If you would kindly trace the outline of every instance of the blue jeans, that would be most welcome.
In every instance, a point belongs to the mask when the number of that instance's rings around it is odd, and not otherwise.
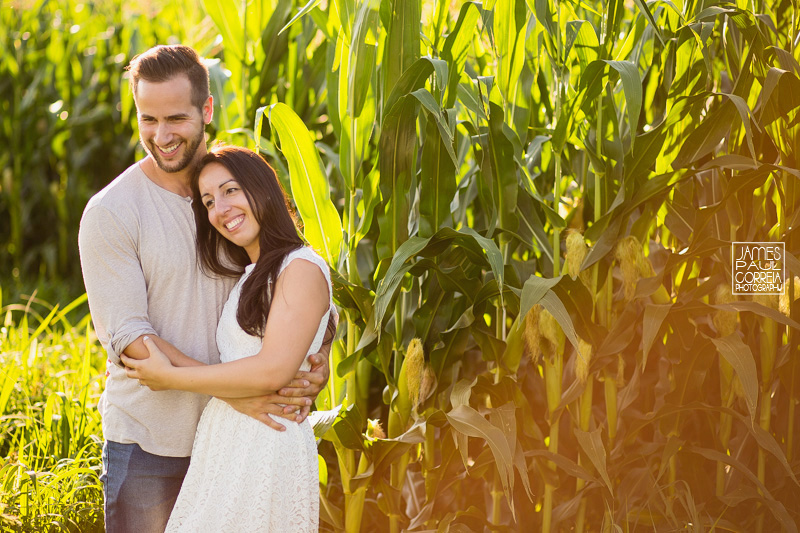
[[[104,486],[105,509],[105,524],[107,533],[163,533],[189,465],[189,457],[169,457],[154,455],[142,450],[138,444],[122,444],[106,440],[103,450],[103,473],[100,478]]]

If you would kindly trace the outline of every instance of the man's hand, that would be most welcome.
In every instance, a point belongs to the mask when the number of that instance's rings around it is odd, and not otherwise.
[[[264,396],[245,398],[220,398],[236,410],[261,422],[278,431],[285,431],[285,427],[270,416],[270,414],[298,423],[303,422],[313,400],[306,397],[286,397],[275,394],[269,394]],[[301,413],[306,409],[306,415],[300,416],[297,411]]]
[[[320,392],[324,389],[329,377],[329,369],[326,353],[316,353],[308,357],[312,365],[309,371],[299,371],[294,378],[287,386],[282,388],[278,392],[283,402],[287,403],[293,399],[297,399],[302,398],[310,400],[307,405],[302,407],[297,418],[298,423],[303,421],[309,414],[311,405],[316,399]],[[326,351],[330,352],[330,346],[329,344]]]

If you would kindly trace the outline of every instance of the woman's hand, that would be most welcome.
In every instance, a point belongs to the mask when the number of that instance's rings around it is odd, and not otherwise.
[[[175,368],[167,357],[156,345],[150,337],[144,337],[143,342],[149,353],[149,358],[143,359],[134,359],[122,354],[121,359],[126,368],[126,373],[129,378],[138,380],[140,385],[149,387],[152,391],[157,391],[170,389],[169,382],[169,378]]]

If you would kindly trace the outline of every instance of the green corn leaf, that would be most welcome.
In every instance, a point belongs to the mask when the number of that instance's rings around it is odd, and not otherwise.
[[[260,131],[261,121],[265,115],[280,138],[282,151],[288,162],[292,195],[304,224],[304,234],[310,245],[320,252],[329,264],[335,268],[338,264],[342,241],[342,227],[339,215],[330,198],[328,181],[318,153],[311,136],[302,120],[285,104],[278,103],[266,108],[258,109],[256,131]]]
[[[532,307],[541,301],[545,294],[558,284],[562,277],[550,278],[543,278],[533,275],[524,282],[521,296],[520,311],[520,316],[524,317]]]
[[[503,257],[501,252],[493,240],[482,236],[471,228],[468,227],[460,229],[460,233],[470,236],[476,241],[486,255],[488,262],[497,281],[501,292],[504,284],[504,276]]]
[[[399,98],[405,96],[414,91],[423,87],[426,81],[434,71],[438,72],[447,65],[440,60],[427,57],[422,57],[416,61],[406,70],[395,84],[391,94],[385,101],[385,110],[388,111],[392,109]]]
[[[214,22],[222,37],[226,52],[230,52],[238,61],[242,62],[246,58],[244,49],[246,36],[243,24],[237,7],[237,3],[226,0],[204,0],[203,3],[206,11]]]
[[[566,337],[577,351],[578,348],[578,337],[572,320],[564,305],[555,293],[551,289],[545,293],[541,300],[541,305],[552,314],[561,327]]]
[[[685,138],[683,145],[673,164],[673,168],[684,168],[689,166],[695,161],[710,153],[730,129],[732,123],[738,111],[730,100],[712,110],[700,124],[690,129],[686,128],[691,132]]]
[[[362,107],[361,116],[353,117],[344,112],[341,120],[339,134],[339,168],[344,179],[346,190],[351,191],[356,188],[362,188],[368,191],[372,190],[371,183],[365,183],[364,180],[377,180],[377,176],[370,176],[360,172],[360,168],[370,147],[369,143],[373,132],[376,127],[375,116],[374,98],[371,91],[367,95],[366,105]]]
[[[576,427],[574,433],[582,450],[590,460],[595,467],[613,498],[614,491],[614,487],[610,480],[606,466],[606,452],[600,434],[603,428],[597,428],[596,430],[589,432],[584,431]]]
[[[464,379],[460,379],[453,387],[450,393],[450,403],[454,409],[463,405],[469,405],[469,402],[473,388],[477,382],[477,378],[470,380]]]
[[[256,92],[255,101],[262,101],[271,92],[278,81],[280,66],[288,52],[288,34],[279,32],[279,27],[287,18],[291,9],[291,3],[280,2],[272,13],[267,23],[261,32],[261,47],[263,51],[263,61],[259,78],[258,90]]]
[[[349,63],[347,83],[348,91],[348,114],[355,119],[360,116],[370,88],[374,70],[378,43],[378,24],[379,20],[377,0],[370,0],[362,3],[356,15],[353,36],[350,46],[351,57]]]
[[[614,44],[620,37],[621,25],[624,18],[625,12],[624,0],[610,0],[606,5],[606,22],[605,37],[601,51],[601,59],[611,58]]]
[[[762,106],[759,121],[764,126],[768,125],[778,118],[788,119],[790,115],[800,104],[800,78],[791,72],[773,67],[768,71],[761,96]]]
[[[455,25],[445,41],[442,51],[442,56],[447,62],[449,69],[449,76],[447,82],[447,93],[445,107],[450,108],[454,106],[459,87],[459,83],[467,58],[468,49],[472,42],[480,13],[479,3],[468,2],[462,5]]]
[[[800,486],[800,481],[795,474],[784,453],[784,451],[771,433],[761,428],[759,424],[748,423],[749,419],[743,414],[736,410],[726,408],[724,412],[731,414],[735,418],[737,418],[754,438],[758,445],[773,456],[781,465],[786,475],[794,482],[796,486]],[[692,408],[697,408],[696,404],[689,407]]]
[[[631,143],[631,147],[634,148],[639,118],[642,102],[642,86],[637,66],[633,63],[629,61],[619,61],[605,60],[605,63],[618,72],[622,81],[624,94],[625,95]]]
[[[767,488],[746,465],[734,457],[716,450],[689,445],[683,448],[686,452],[698,454],[712,461],[717,461],[730,465],[735,468],[745,476],[749,481],[753,483],[764,496],[761,500],[771,511],[777,520],[779,520],[785,531],[795,533],[798,531],[796,523],[789,514],[783,504],[775,499],[771,493]]]
[[[642,0],[634,0],[637,7],[642,14],[647,20],[653,30],[653,31],[663,48],[665,43],[661,33],[660,27],[655,20],[649,8],[646,3]]]
[[[514,465],[520,477],[528,497],[532,502],[534,497],[530,484],[528,469],[522,447],[517,438],[518,433],[516,417],[517,413],[517,408],[513,402],[507,402],[491,412],[490,417],[492,424],[501,429],[506,438],[514,458]]]
[[[421,88],[411,93],[422,105],[428,113],[429,117],[433,118],[439,133],[439,138],[445,151],[450,157],[454,171],[458,161],[453,146],[453,135],[446,122],[446,118],[441,108],[427,89]]]
[[[712,6],[704,9],[693,17],[693,21],[700,21],[706,18],[716,17],[722,14],[731,14],[736,12],[736,9],[732,9],[715,6]]]
[[[349,42],[352,33],[353,17],[356,10],[355,0],[331,0],[329,4],[329,24],[332,19],[338,19],[338,24],[334,21],[334,26],[337,34],[341,31],[340,37]]]
[[[282,27],[278,33],[278,35],[282,34],[297,21],[310,12],[318,5],[321,3],[321,0],[309,0],[309,1],[286,25]]]
[[[366,422],[356,404],[351,404],[345,409],[339,412],[339,417],[334,423],[332,427],[333,431],[341,444],[350,449],[359,450],[363,449],[363,439],[362,430]],[[326,437],[328,436],[326,431]]]
[[[422,150],[420,174],[420,204],[419,236],[426,237],[433,235],[451,215],[450,210],[450,203],[456,192],[457,188],[455,177],[455,164],[449,155],[446,144],[447,140],[442,136],[437,122],[428,120],[425,139]]]
[[[770,319],[799,331],[800,331],[800,325],[792,319],[773,309],[752,301],[735,301],[725,304],[721,304],[709,305],[714,308],[729,311],[744,311],[751,312],[760,316]]]
[[[800,63],[787,51],[778,47],[770,46],[765,49],[772,52],[773,52],[781,65],[782,69],[793,72],[796,76],[800,77]]]
[[[470,84],[462,83],[458,85],[457,92],[458,100],[472,113],[480,120],[489,120],[485,113],[483,107],[475,93],[474,87]]]
[[[362,197],[356,209],[361,217],[355,233],[354,239],[358,242],[367,234],[372,226],[372,222],[376,209],[380,202],[380,194],[379,190],[380,180],[380,176],[374,172],[369,172],[360,183],[362,193]]]
[[[313,429],[314,433],[316,439],[321,439],[333,425],[341,410],[343,404],[340,404],[331,410],[317,410],[309,414],[308,419],[310,424]]]
[[[738,335],[735,333],[722,338],[710,338],[717,350],[733,368],[740,379],[750,417],[751,425],[754,425],[757,412],[758,394],[758,376],[754,357],[749,346],[745,344]]]
[[[600,484],[600,480],[593,476],[584,468],[563,455],[559,454],[555,454],[545,449],[541,450],[526,450],[523,455],[530,457],[542,457],[549,461],[553,462],[557,467],[562,469],[566,473],[573,477]]]
[[[250,0],[246,5],[242,6],[241,11],[246,34],[246,42],[250,43],[254,43],[262,33],[275,11],[283,11],[285,7],[269,1],[256,1]],[[247,44],[243,44],[244,48],[247,49]]]
[[[484,202],[491,207],[489,234],[497,227],[514,231],[518,223],[515,214],[518,189],[517,168],[514,156],[514,147],[504,131],[503,110],[494,103],[490,101],[489,128],[487,135],[480,138],[483,150],[482,159],[480,163],[481,173],[484,179],[479,181],[479,192]]]
[[[384,200],[383,211],[379,213],[378,220],[381,232],[378,240],[379,258],[391,257],[408,237],[408,222],[410,214],[410,202],[408,197],[414,166],[416,138],[416,119],[418,107],[415,99],[409,96],[402,96],[384,118],[379,144],[380,187]]]
[[[636,136],[636,143],[625,156],[624,167],[624,171],[625,177],[633,182],[644,181],[653,169],[660,154],[667,136],[666,122],[662,122],[651,130],[642,134]]]
[[[445,369],[462,358],[467,347],[470,337],[469,333],[472,322],[468,320],[461,324],[460,321],[449,330],[441,333],[442,346],[432,349],[430,356],[431,363],[437,375],[441,375]],[[472,313],[469,308],[466,313]]]
[[[513,486],[513,457],[507,441],[501,430],[492,424],[471,407],[467,405],[462,405],[445,413],[448,420],[455,430],[468,436],[480,438],[486,441],[492,452],[505,491],[507,496]]]
[[[645,371],[650,350],[660,330],[664,320],[672,307],[672,304],[659,305],[648,303],[645,308],[643,320],[642,345],[643,349],[642,358],[642,371]]]
[[[537,22],[543,25],[548,39],[548,44],[553,43],[557,40],[556,34],[559,30],[554,20],[550,2],[546,0],[526,0],[529,10],[535,13]]]
[[[373,454],[375,466],[375,472],[379,473],[388,466],[393,463],[409,450],[412,445],[424,442],[426,425],[425,420],[416,420],[412,426],[402,434],[397,437],[377,440],[373,445]]]
[[[746,101],[741,97],[734,94],[720,93],[713,93],[715,94],[726,97],[734,104],[745,129],[747,143],[750,149],[750,153],[753,154],[754,162],[756,153],[753,141],[753,135],[751,127],[751,120],[752,113]],[[760,130],[757,123],[755,123],[756,128]]]
[[[341,306],[358,310],[362,317],[369,317],[372,313],[373,294],[367,289],[359,285],[352,284],[335,270],[331,270],[331,279],[333,287],[333,295],[336,302]]]
[[[520,76],[524,62],[525,32],[526,20],[518,20],[525,12],[523,0],[498,0],[494,7],[494,37],[498,63],[497,84],[506,102],[512,102],[516,101],[515,94],[518,89]]]
[[[496,244],[491,240],[481,236],[470,228],[464,228],[459,231],[445,227],[440,230],[430,237],[424,238],[417,236],[411,237],[399,246],[376,290],[374,307],[375,311],[371,321],[373,329],[378,332],[390,302],[394,297],[405,274],[411,270],[412,266],[406,263],[411,259],[419,255],[424,257],[439,254],[451,244],[456,244],[471,252],[470,258],[480,262],[481,266],[490,268],[501,285],[504,278],[502,254]]]
[[[421,10],[420,0],[396,0],[387,3],[391,11],[390,12],[381,71],[383,78],[384,109],[388,110],[391,108],[387,99],[391,95],[395,85],[406,70],[420,58],[420,44],[419,33]]]

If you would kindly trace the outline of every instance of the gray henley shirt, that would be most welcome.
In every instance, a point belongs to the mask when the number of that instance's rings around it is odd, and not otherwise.
[[[220,362],[215,340],[217,323],[224,303],[236,280],[209,278],[200,269],[195,248],[195,227],[190,199],[163,189],[148,178],[137,163],[130,167],[89,201],[83,214],[79,232],[79,249],[83,274],[93,321],[98,337],[108,354],[106,387],[98,406],[103,419],[104,439],[121,443],[136,443],[147,452],[164,456],[183,457],[190,456],[198,420],[209,397],[182,391],[153,391],[128,378],[119,364],[119,356],[132,341],[145,334],[157,334],[191,357],[208,364]]]

